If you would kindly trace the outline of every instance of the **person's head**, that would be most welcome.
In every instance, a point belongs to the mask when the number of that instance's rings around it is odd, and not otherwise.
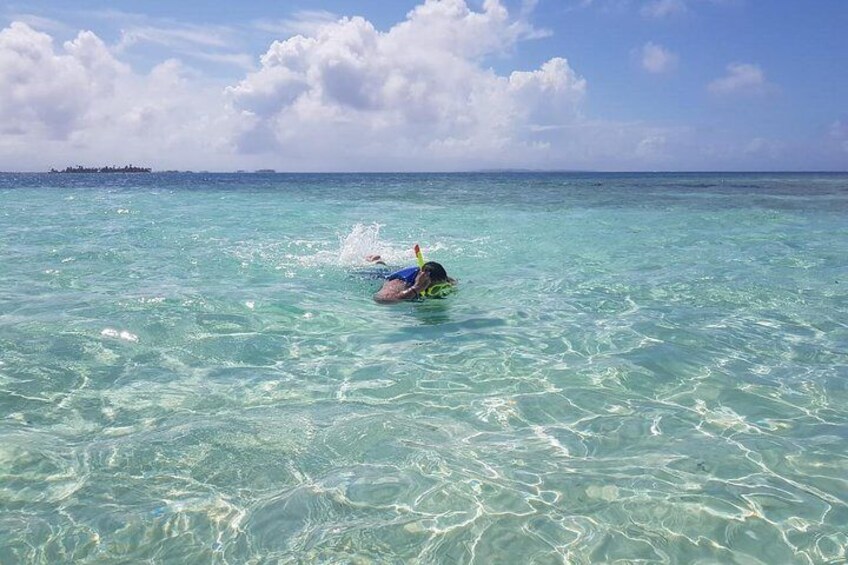
[[[439,263],[430,261],[425,263],[422,268],[422,271],[428,274],[432,283],[444,282],[448,282],[448,276],[443,266]]]

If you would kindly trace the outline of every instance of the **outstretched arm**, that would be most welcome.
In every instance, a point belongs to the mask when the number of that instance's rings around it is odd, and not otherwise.
[[[386,265],[386,264],[382,259],[380,255],[374,254],[370,254],[372,255],[367,255],[365,256],[365,260],[371,263],[379,265]]]

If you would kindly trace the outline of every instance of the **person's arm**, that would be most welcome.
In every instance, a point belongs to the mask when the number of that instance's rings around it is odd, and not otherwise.
[[[398,279],[387,281],[379,291],[373,296],[375,301],[383,303],[390,303],[413,299],[417,298],[421,292],[429,286],[430,282],[430,278],[428,274],[422,271],[417,276],[413,285],[407,288],[404,282]]]
[[[365,260],[373,264],[379,265],[383,265],[385,266],[386,264],[382,259],[380,255],[375,254],[365,255]]]

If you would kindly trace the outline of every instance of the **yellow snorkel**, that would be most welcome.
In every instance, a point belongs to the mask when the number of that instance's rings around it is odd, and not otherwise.
[[[419,269],[423,268],[425,262],[424,261],[420,248],[418,244],[414,244],[414,252],[417,262]]]

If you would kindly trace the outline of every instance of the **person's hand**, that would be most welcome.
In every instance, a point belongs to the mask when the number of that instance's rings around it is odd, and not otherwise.
[[[418,274],[412,287],[411,287],[415,292],[419,294],[429,286],[431,281],[429,274],[422,270]]]

